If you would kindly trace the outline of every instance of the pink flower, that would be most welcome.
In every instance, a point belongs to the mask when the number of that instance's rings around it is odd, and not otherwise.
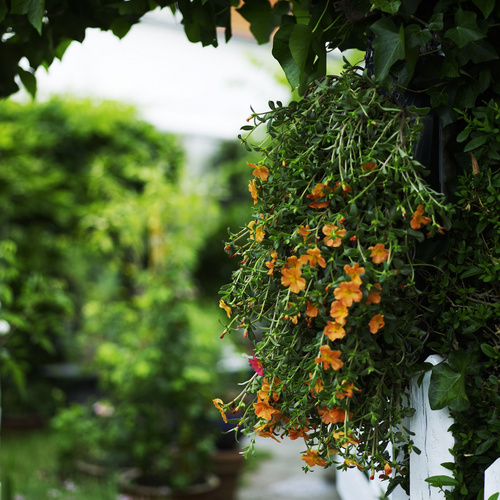
[[[261,376],[263,375],[263,367],[261,362],[254,355],[253,358],[251,358],[248,360],[251,365],[257,374]]]

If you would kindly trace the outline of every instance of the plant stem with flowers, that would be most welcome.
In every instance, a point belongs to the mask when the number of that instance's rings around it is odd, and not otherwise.
[[[388,478],[392,467],[404,474],[412,444],[402,420],[413,412],[404,398],[428,334],[420,327],[420,293],[415,281],[416,247],[425,244],[428,238],[440,237],[448,223],[449,208],[424,180],[425,170],[411,155],[421,131],[420,110],[403,108],[399,103],[381,92],[374,81],[352,66],[339,77],[329,77],[309,89],[304,98],[285,107],[278,103],[267,113],[253,115],[254,127],[266,123],[268,136],[262,144],[250,146],[261,154],[262,160],[254,165],[249,189],[255,208],[253,219],[245,230],[234,236],[226,248],[243,259],[233,278],[233,283],[222,288],[220,305],[231,320],[223,335],[243,330],[256,351],[251,363],[257,371],[234,402],[215,401],[221,412],[244,411],[238,425],[250,436],[266,436],[278,440],[303,438],[306,450],[302,456],[306,469],[315,466],[359,467]]]

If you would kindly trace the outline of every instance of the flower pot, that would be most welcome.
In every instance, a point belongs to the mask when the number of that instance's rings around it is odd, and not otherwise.
[[[212,493],[218,488],[220,481],[218,477],[212,474],[206,477],[204,481],[193,485],[185,489],[173,491],[170,487],[161,484],[161,480],[156,477],[147,477],[141,476],[137,470],[130,470],[120,475],[118,483],[120,492],[126,494],[130,500],[214,500]]]
[[[215,490],[210,498],[212,500],[235,500],[240,476],[245,463],[245,459],[238,448],[219,450],[212,456],[213,464],[213,469],[216,476],[220,479],[220,483],[217,489]]]

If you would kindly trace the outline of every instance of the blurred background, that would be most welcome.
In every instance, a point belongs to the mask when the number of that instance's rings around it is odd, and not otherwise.
[[[252,208],[247,186],[251,171],[246,162],[256,161],[235,139],[251,112],[268,110],[268,100],[289,101],[292,96],[279,67],[266,47],[257,46],[244,23],[237,22],[231,43],[214,48],[190,44],[174,15],[168,10],[150,13],[121,40],[108,33],[88,29],[84,44],[71,44],[63,59],[46,71],[37,71],[38,91],[36,102],[21,93],[0,104],[0,324],[2,442],[0,458],[2,500],[34,500],[50,498],[106,500],[120,498],[170,498],[170,490],[183,495],[194,483],[207,499],[232,500],[242,458],[233,434],[221,434],[232,426],[223,424],[211,401],[215,396],[227,401],[236,395],[238,383],[248,378],[250,348],[237,332],[220,341],[225,313],[218,306],[218,289],[230,280],[237,263],[223,251],[229,228],[235,232],[249,222]],[[132,482],[161,486],[164,497],[132,492]]]

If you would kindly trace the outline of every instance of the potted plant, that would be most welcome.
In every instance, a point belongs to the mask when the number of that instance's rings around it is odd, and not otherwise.
[[[226,250],[241,261],[232,283],[223,287],[220,304],[230,320],[223,334],[240,332],[252,342],[256,354],[249,360],[255,371],[239,396],[228,402],[214,401],[224,416],[236,410],[245,412],[239,423],[253,439],[246,452],[252,451],[254,435],[305,440],[304,467],[336,465],[340,468],[356,467],[388,479],[393,469],[404,474],[413,445],[404,428],[404,418],[413,412],[405,396],[410,378],[419,370],[429,333],[421,317],[425,302],[418,283],[423,271],[432,269],[420,257],[442,243],[450,212],[441,195],[433,191],[425,181],[425,169],[411,155],[421,132],[421,117],[426,111],[402,106],[395,98],[380,90],[376,81],[360,68],[349,66],[340,77],[329,77],[312,85],[302,100],[285,105],[272,103],[270,112],[252,115],[255,124],[243,128],[252,131],[261,123],[267,124],[268,139],[254,149],[260,152],[261,160],[252,165],[254,175],[248,186],[256,209],[248,226],[232,236]],[[392,483],[401,482],[401,474]]]

